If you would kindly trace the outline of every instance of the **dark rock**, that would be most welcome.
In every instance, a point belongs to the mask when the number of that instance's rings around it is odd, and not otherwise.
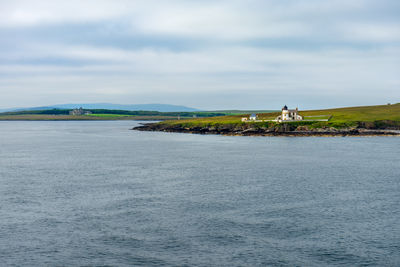
[[[267,127],[258,127],[257,125],[249,124],[236,125],[234,124],[227,124],[208,126],[202,126],[184,127],[178,124],[171,125],[160,123],[152,123],[146,124],[133,128],[134,130],[145,131],[185,132],[187,133],[208,134],[239,135],[249,136],[252,135],[277,136],[355,136],[364,135],[362,136],[371,135],[400,135],[400,131],[399,128],[382,130],[377,128],[371,129],[373,123],[366,122],[368,123],[360,124],[356,127],[351,127],[342,129],[338,129],[331,127],[324,127],[310,130],[308,126],[297,126],[294,124],[289,124],[285,123]],[[366,127],[364,128],[360,128],[361,125]]]

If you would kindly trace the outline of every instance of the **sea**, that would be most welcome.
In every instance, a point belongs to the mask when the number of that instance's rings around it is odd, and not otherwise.
[[[400,266],[400,137],[247,137],[132,131],[132,127],[139,125],[137,121],[2,121],[0,125],[0,266]]]

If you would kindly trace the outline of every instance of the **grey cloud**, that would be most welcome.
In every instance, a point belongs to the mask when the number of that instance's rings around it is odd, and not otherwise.
[[[0,3],[0,91],[5,97],[0,101],[0,106],[21,106],[29,103],[47,104],[77,101],[123,102],[128,100],[135,102],[159,102],[163,99],[174,104],[189,104],[201,108],[217,108],[218,103],[225,108],[247,107],[251,103],[258,108],[269,103],[274,106],[286,99],[286,103],[304,102],[310,107],[324,103],[340,105],[369,103],[373,100],[394,102],[400,97],[399,61],[400,53],[399,37],[400,19],[395,11],[400,7],[398,1],[346,0],[321,1],[317,0],[297,1],[282,0],[266,1],[177,1],[93,1],[31,1],[17,0]],[[243,99],[250,101],[240,104]]]

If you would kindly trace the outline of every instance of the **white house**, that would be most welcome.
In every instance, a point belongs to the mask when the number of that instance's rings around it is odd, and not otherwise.
[[[256,121],[257,119],[257,115],[253,113],[253,114],[250,115],[249,120],[252,121]]]
[[[253,121],[257,121],[258,119],[258,118],[257,114],[254,113],[250,115],[249,118],[245,117],[242,117],[241,120],[243,122]]]
[[[282,109],[282,114],[275,119],[275,120],[279,122],[286,121],[294,121],[303,120],[303,117],[299,115],[298,114],[298,108],[289,110],[288,107],[285,105]]]

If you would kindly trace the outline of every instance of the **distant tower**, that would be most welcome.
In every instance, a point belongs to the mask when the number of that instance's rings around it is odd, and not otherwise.
[[[288,120],[290,119],[289,114],[290,114],[287,106],[285,105],[282,109],[282,115],[281,119],[284,120]]]
[[[298,110],[297,106],[296,109],[289,110],[287,106],[285,105],[282,109],[282,114],[275,119],[275,120],[279,122],[284,121],[290,121],[303,120],[303,117],[298,114]]]

